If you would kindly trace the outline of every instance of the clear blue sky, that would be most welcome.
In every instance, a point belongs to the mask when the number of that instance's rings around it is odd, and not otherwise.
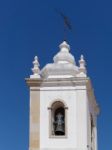
[[[58,51],[58,45],[62,42],[63,38],[63,24],[60,16],[55,12],[55,8],[59,9],[67,14],[71,20],[73,28],[73,31],[68,33],[68,41],[71,46],[71,53],[74,54],[75,58],[77,62],[81,54],[84,54],[85,58],[87,62],[88,74],[91,77],[95,91],[96,97],[101,109],[101,113],[98,119],[98,130],[99,150],[112,150],[112,81],[112,1],[106,0],[35,0],[1,0],[0,3],[0,86],[0,133],[0,150],[28,150],[28,129],[29,95],[28,89],[25,83],[24,78],[29,76],[31,73],[32,62],[35,55],[38,55],[41,67],[42,68],[46,63],[51,62],[53,57]]]

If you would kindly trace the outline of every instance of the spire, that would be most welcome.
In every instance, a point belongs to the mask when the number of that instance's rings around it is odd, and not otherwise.
[[[39,66],[40,66],[38,61],[38,57],[36,55],[34,58],[33,65],[34,65],[32,69],[31,69],[33,73],[34,74],[29,77],[31,78],[40,78],[40,71]]]
[[[85,76],[87,71],[86,70],[86,64],[84,58],[84,56],[82,54],[79,61],[79,68],[80,74],[85,74]]]

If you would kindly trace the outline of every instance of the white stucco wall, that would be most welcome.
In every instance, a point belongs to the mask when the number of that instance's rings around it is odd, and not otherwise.
[[[58,87],[46,88],[48,87],[41,88],[40,93],[40,148],[43,149],[56,149],[54,148],[63,149],[67,149],[84,148],[85,150],[87,143],[87,115],[86,111],[87,107],[86,108],[87,102],[87,100],[85,87],[81,86],[82,87]],[[67,113],[67,137],[57,138],[52,137],[54,138],[49,137],[49,112],[48,107],[56,100],[63,100],[68,108]]]

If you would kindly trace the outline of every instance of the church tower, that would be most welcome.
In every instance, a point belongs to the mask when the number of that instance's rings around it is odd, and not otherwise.
[[[29,150],[97,150],[97,116],[99,113],[99,108],[95,98],[93,89],[91,83],[90,79],[87,74],[84,58],[82,54],[79,61],[79,66],[77,66],[75,60],[74,56],[70,52],[70,47],[65,40],[60,44],[59,48],[60,48],[59,52],[55,55],[53,59],[53,63],[47,64],[41,71],[39,68],[39,64],[37,55],[34,59],[32,71],[34,73],[30,77],[26,79],[27,85],[29,86],[30,94],[30,115],[29,120],[30,118],[29,141]]]

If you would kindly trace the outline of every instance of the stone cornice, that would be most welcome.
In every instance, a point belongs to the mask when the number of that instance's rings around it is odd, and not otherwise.
[[[59,86],[57,87],[66,86],[77,86],[75,85],[79,86],[77,85],[81,86],[86,85],[87,82],[89,78],[84,78],[80,77],[76,78],[74,77],[72,78],[68,78],[70,79],[65,78],[61,79],[57,78],[58,79],[54,78],[56,79],[35,79],[27,78],[25,79],[28,86],[31,87],[54,87]]]
[[[89,78],[87,77],[74,77],[72,78],[62,78],[64,79],[60,78],[62,79],[56,78],[58,79],[54,78],[46,79],[39,78],[41,79],[36,78],[38,79],[34,78],[26,78],[25,80],[27,84],[30,88],[34,88],[32,87],[40,89],[43,87],[66,87],[73,86],[71,87],[80,86],[85,86],[87,89],[87,94],[89,98],[89,105],[91,108],[91,105],[94,110],[93,112],[95,112],[95,115],[98,115],[100,111],[100,109],[98,105],[94,94],[94,90],[93,90],[91,82]]]

